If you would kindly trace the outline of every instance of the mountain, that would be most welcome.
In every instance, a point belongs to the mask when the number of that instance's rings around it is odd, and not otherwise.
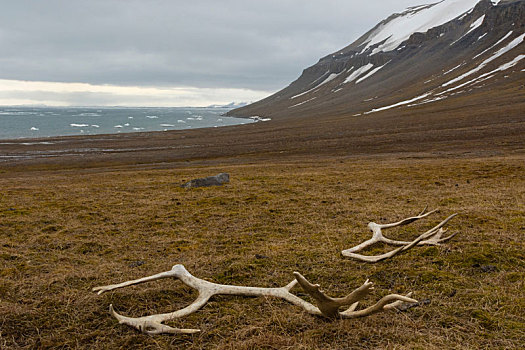
[[[212,105],[207,106],[206,108],[238,108],[246,106],[249,103],[245,102],[241,102],[237,103],[235,102],[231,102],[231,103],[223,105],[214,104]]]
[[[390,16],[350,45],[321,59],[314,65],[304,70],[301,76],[287,87],[267,98],[247,106],[230,111],[229,115],[270,117],[276,119],[315,116],[364,116],[388,110],[404,110],[420,106],[436,108],[453,100],[469,98],[473,101],[501,100],[509,103],[525,101],[525,0],[445,0],[437,3],[412,7],[402,12]]]

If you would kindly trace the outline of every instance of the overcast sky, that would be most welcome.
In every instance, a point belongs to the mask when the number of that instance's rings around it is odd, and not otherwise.
[[[0,105],[12,104],[170,106],[199,105],[257,100],[286,86],[300,75],[303,69],[317,62],[320,58],[349,44],[392,13],[403,11],[406,7],[438,1],[425,0],[221,0],[0,0]]]

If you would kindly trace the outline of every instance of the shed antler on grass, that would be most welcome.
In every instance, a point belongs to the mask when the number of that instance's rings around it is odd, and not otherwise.
[[[437,210],[426,212],[426,207],[421,213],[416,216],[407,218],[395,223],[385,224],[379,224],[372,222],[368,223],[368,227],[373,233],[372,238],[356,246],[342,251],[342,255],[364,261],[373,263],[390,258],[417,245],[437,245],[454,237],[458,233],[455,233],[447,237],[441,238],[446,231],[443,227],[447,222],[457,215],[457,213],[451,215],[434,227],[421,235],[411,242],[394,240],[384,237],[381,229],[385,229],[409,224],[415,221],[426,217],[436,212]],[[371,256],[367,256],[355,253],[379,242],[392,245],[402,246],[385,254]]]
[[[356,311],[359,302],[373,290],[372,283],[368,281],[344,298],[332,298],[324,294],[320,289],[319,285],[314,285],[309,282],[298,272],[294,272],[295,280],[283,287],[277,288],[266,288],[224,285],[210,282],[195,277],[189,273],[183,265],[174,265],[171,270],[150,276],[117,284],[98,287],[92,289],[99,294],[116,289],[132,285],[171,277],[180,279],[186,285],[197,290],[199,294],[196,300],[188,306],[178,311],[135,318],[123,316],[117,313],[110,304],[110,312],[120,323],[128,325],[148,334],[170,333],[175,334],[192,334],[200,331],[196,329],[179,329],[163,324],[163,322],[183,317],[195,312],[204,306],[213,295],[270,296],[280,298],[300,307],[310,314],[332,318],[353,318],[367,316],[381,311],[393,309],[405,302],[412,303],[418,302],[408,295],[404,296],[395,294],[387,295],[370,307]],[[289,292],[298,283],[316,301],[317,307]],[[340,312],[339,308],[349,306],[347,310]]]

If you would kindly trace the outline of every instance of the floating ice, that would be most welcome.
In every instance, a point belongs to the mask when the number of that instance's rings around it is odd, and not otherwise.
[[[39,128],[33,127],[31,127],[30,130],[33,131],[39,131]]]
[[[97,117],[102,115],[98,113],[88,112],[84,112],[76,115],[72,115],[74,116],[89,117]]]

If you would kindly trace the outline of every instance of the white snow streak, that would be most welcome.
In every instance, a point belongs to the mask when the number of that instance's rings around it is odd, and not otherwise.
[[[312,98],[307,100],[291,106],[287,108],[293,108],[301,105],[311,101],[317,98],[315,97]]]
[[[374,69],[364,76],[358,79],[355,84],[357,84],[373,75],[378,71],[388,64],[390,62],[387,62],[387,63]]]
[[[459,38],[450,44],[449,46],[451,46],[458,42],[474,30],[478,28],[482,24],[485,17],[485,15],[483,15],[474,22],[471,25],[469,30]]]
[[[469,30],[465,35],[466,35],[476,29],[480,26],[481,26],[484,20],[485,16],[486,15],[482,15],[481,17],[476,20],[476,21],[472,23]]]
[[[329,82],[339,76],[342,72],[340,73],[333,73],[328,76],[324,81],[312,88],[304,92],[291,97],[290,99],[294,99],[301,96],[306,94],[312,91],[317,89],[323,85]]]
[[[516,65],[520,61],[525,58],[524,54],[519,55],[511,61],[506,63],[495,69],[487,73],[485,73],[476,78],[444,91],[436,95],[436,96],[444,94],[461,88],[473,84],[477,84],[488,79],[492,78],[495,73],[509,69]]]
[[[484,33],[484,34],[479,37],[478,37],[477,41],[481,40],[481,39],[487,35],[489,33]]]
[[[370,111],[363,113],[364,114],[368,114],[389,109],[400,106],[408,104],[424,98],[432,94],[429,92],[411,99],[387,106],[382,107],[374,109]]]
[[[374,65],[370,63],[367,64],[357,69],[347,77],[343,83],[348,83],[353,81],[359,77],[361,75],[365,73],[374,67]]]
[[[497,46],[506,39],[514,32],[512,31],[511,31],[508,33],[501,39],[493,45],[479,54],[473,57],[473,59],[475,59],[480,56],[482,55],[493,48]]]
[[[460,67],[464,65],[465,64],[464,62],[455,67],[449,70],[442,74],[445,75],[446,75],[450,73]]]
[[[444,87],[452,84],[459,81],[463,80],[464,78],[477,72],[484,68],[487,64],[513,49],[521,43],[522,43],[525,37],[525,33],[524,33],[510,42],[510,43],[503,48],[499,50],[492,56],[484,61],[479,65],[475,68],[470,71],[463,74],[458,77],[447,82],[442,85]]]

